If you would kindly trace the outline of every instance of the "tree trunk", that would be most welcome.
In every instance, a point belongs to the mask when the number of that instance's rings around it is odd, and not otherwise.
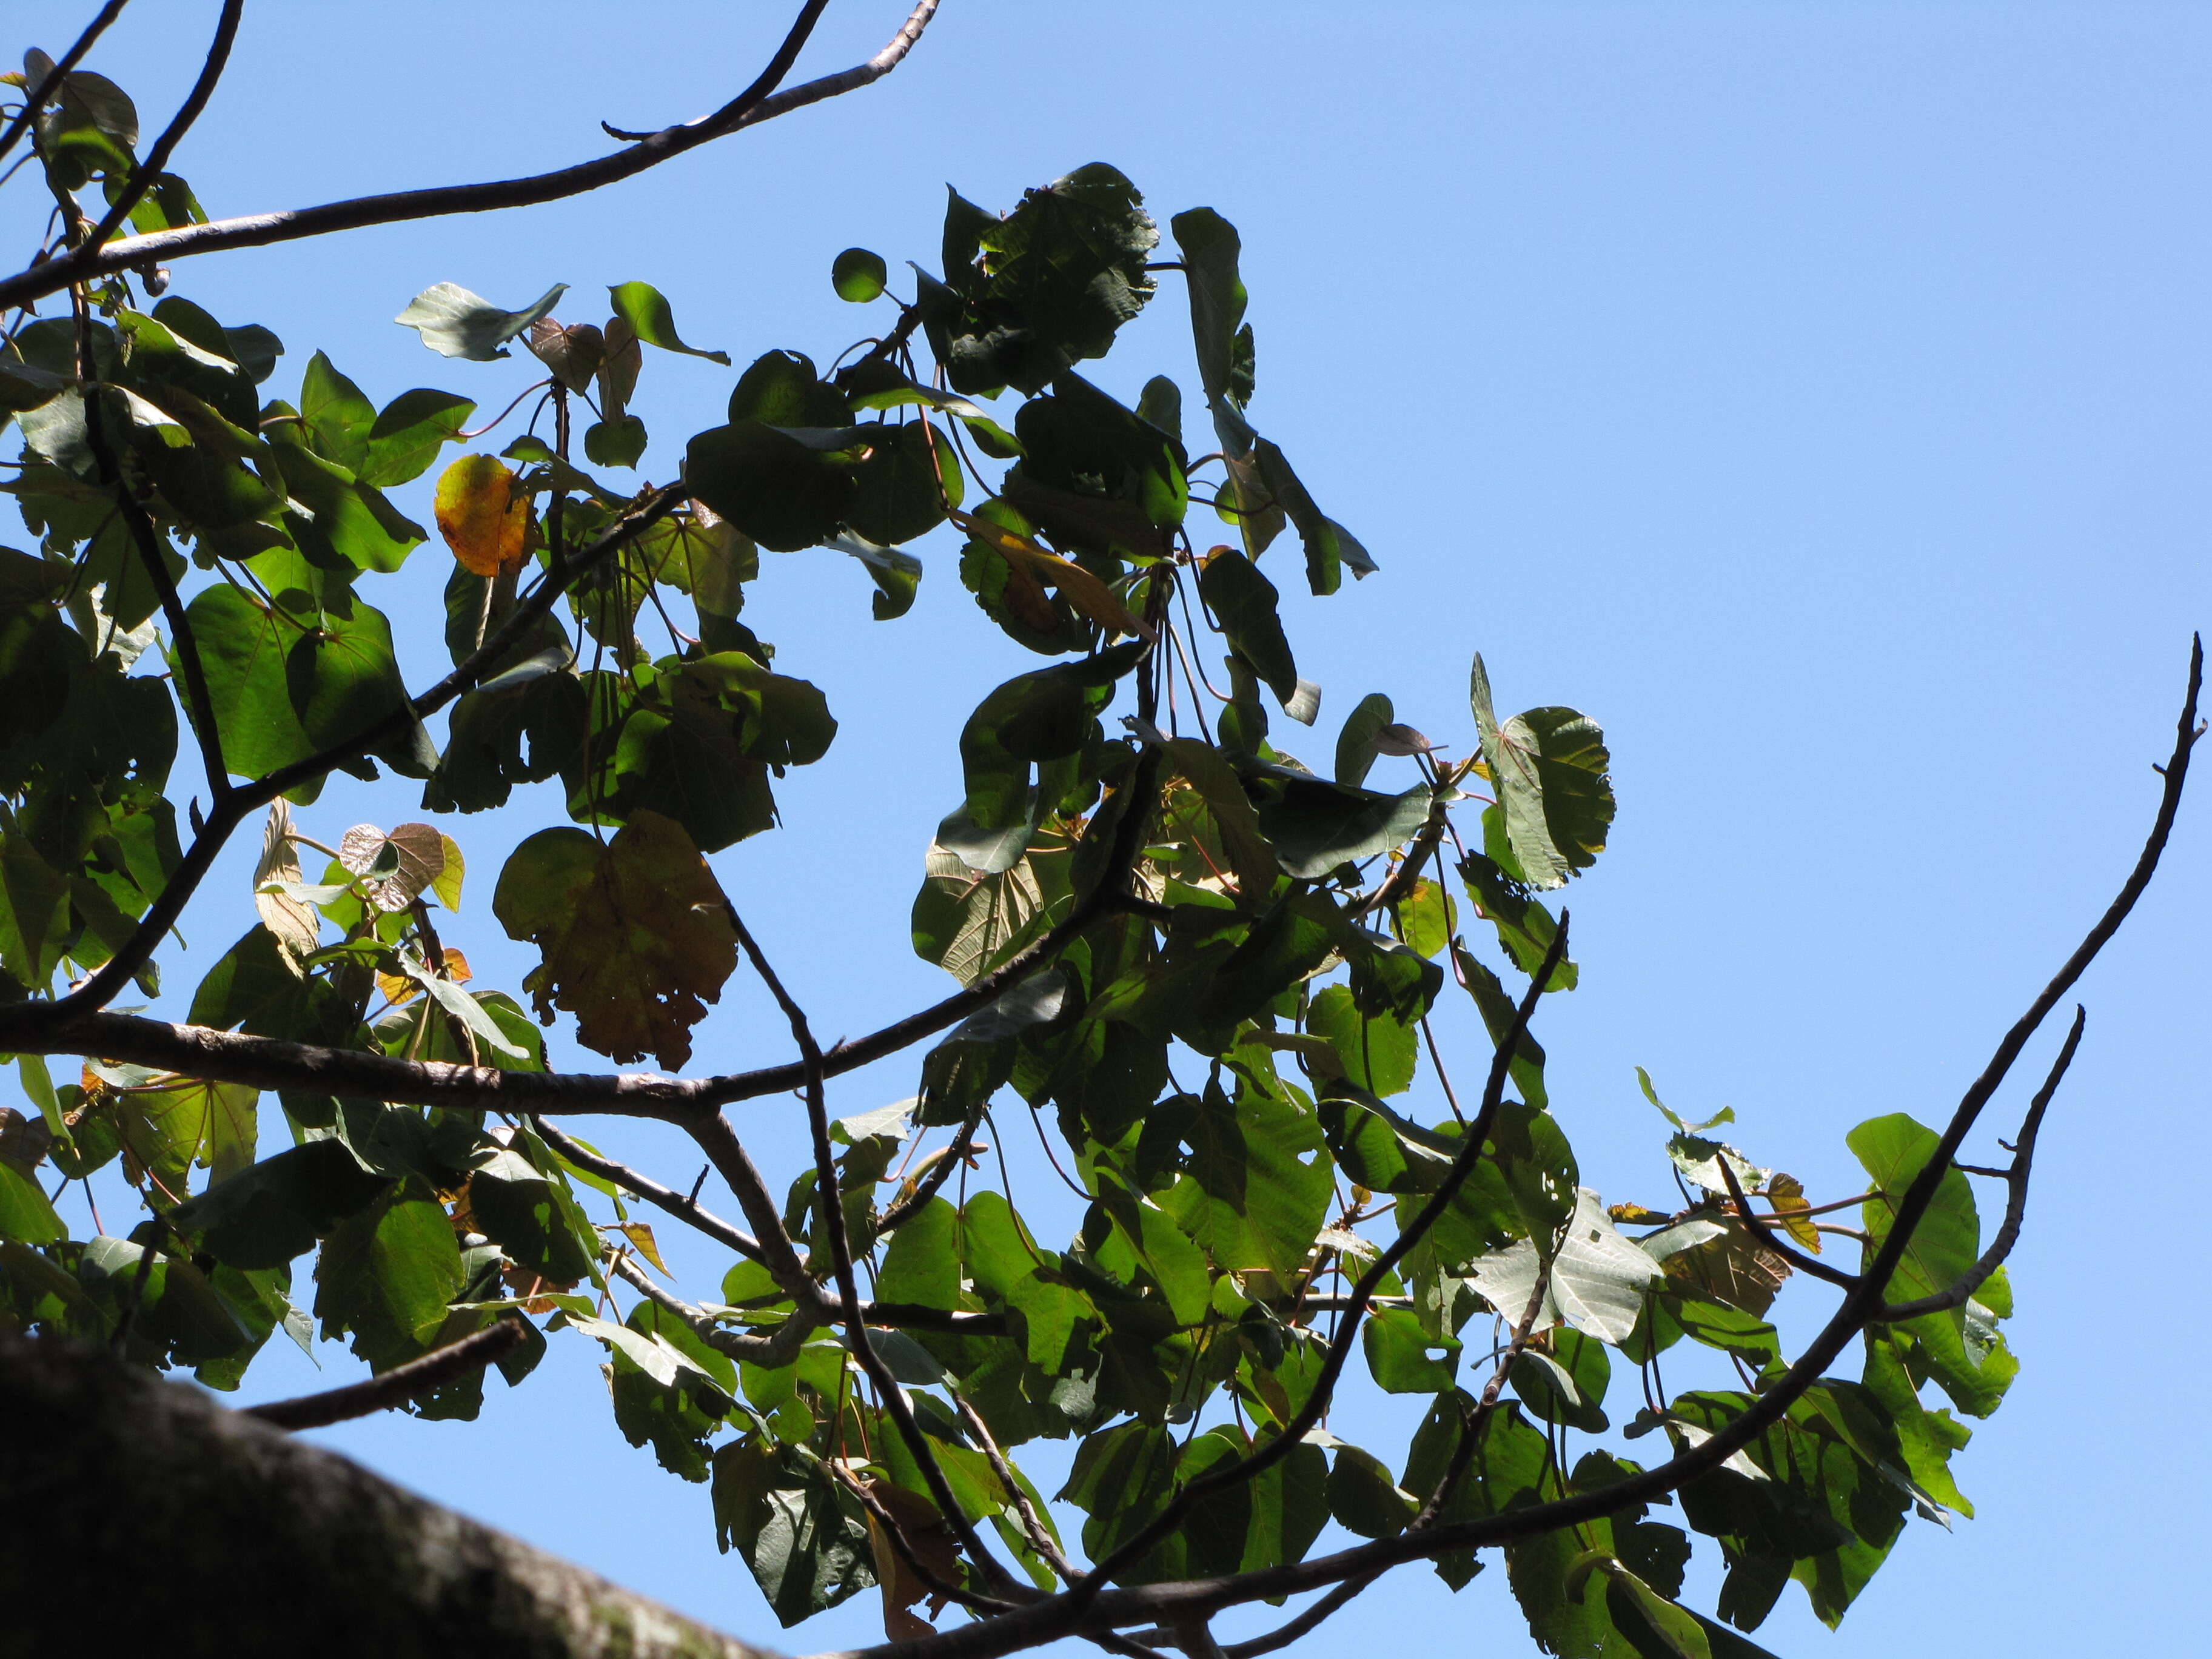
[[[92,1349],[0,1331],[0,1659],[57,1659],[73,1654],[160,1654],[163,1659],[407,1659],[439,1654],[486,1659],[765,1659],[769,1656],[578,1567],[402,1490],[346,1459],[288,1436]]]

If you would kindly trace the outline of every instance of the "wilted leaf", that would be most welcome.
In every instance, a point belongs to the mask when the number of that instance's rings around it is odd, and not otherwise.
[[[690,1033],[736,965],[736,947],[723,892],[682,826],[659,813],[640,810],[604,848],[586,831],[565,827],[541,831],[521,842],[503,868],[493,900],[494,912],[511,937],[537,943],[544,959],[525,981],[542,1022],[550,1024],[556,1007],[577,1017],[579,1042],[624,1064],[653,1054],[669,1070],[681,1069],[690,1055]]]
[[[319,917],[314,908],[302,900],[264,890],[273,883],[301,883],[303,876],[291,838],[289,806],[281,798],[271,803],[264,825],[264,842],[253,878],[256,910],[295,963],[312,954],[319,945]]]
[[[370,902],[383,911],[404,910],[439,878],[444,869],[445,838],[433,825],[414,823],[399,825],[387,833],[369,823],[353,826],[339,842],[338,862],[362,880]]]

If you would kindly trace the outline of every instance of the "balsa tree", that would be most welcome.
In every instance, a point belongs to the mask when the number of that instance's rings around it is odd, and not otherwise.
[[[119,0],[61,58],[27,53],[0,149],[55,204],[50,235],[1,287],[0,398],[22,440],[9,479],[28,545],[0,556],[0,1039],[23,1089],[0,1142],[0,1326],[3,1483],[12,1628],[58,1641],[103,1551],[135,1552],[106,1581],[112,1615],[186,1651],[290,1652],[304,1609],[346,1620],[331,1651],[697,1652],[738,1645],[289,1441],[283,1431],[383,1409],[471,1419],[491,1370],[602,1365],[617,1432],[711,1494],[716,1528],[787,1626],[865,1590],[880,1595],[888,1659],[986,1659],[1076,1634],[1117,1653],[1256,1656],[1290,1644],[1395,1569],[1426,1565],[1457,1589],[1494,1560],[1546,1652],[1735,1656],[1792,1582],[1834,1623],[1917,1517],[1966,1510],[1950,1462],[2014,1380],[2002,1329],[2039,1127],[2082,1032],[2079,1012],[1993,1165],[1972,1162],[2013,1066],[2146,889],[2175,815],[2198,726],[2196,659],[2146,846],[2122,889],[1943,1122],[1884,1113],[1850,1133],[1863,1182],[1820,1193],[1672,1111],[1648,1204],[1592,1191],[1546,1097],[1542,1006],[1577,983],[1563,892],[1603,853],[1615,809],[1602,732],[1572,708],[1514,708],[1473,653],[1464,720],[1425,735],[1373,694],[1328,732],[1278,611],[1284,584],[1325,596],[1376,564],[1259,428],[1237,230],[1203,206],[1158,221],[1131,179],[1094,163],[994,210],[957,196],[909,279],[861,248],[830,263],[863,336],[830,362],[754,341],[748,363],[690,344],[649,279],[509,308],[442,283],[398,319],[454,364],[453,387],[370,395],[324,355],[192,302],[187,255],[571,196],[883,76],[923,34],[931,0],[867,64],[784,88],[825,0],[811,0],[760,79],[718,112],[559,173],[210,222],[171,161],[225,66],[236,0],[179,114],[149,143],[127,94],[84,63]],[[744,606],[763,556],[812,553],[823,584],[872,583],[872,626],[898,624],[924,572],[909,544],[948,526],[979,642],[1024,665],[949,731],[965,785],[915,861],[914,949],[951,979],[941,1000],[832,1045],[795,999],[718,876],[775,844],[777,780],[830,751],[839,719]],[[229,1413],[152,1379],[169,1370],[232,1390],[268,1341],[347,1343],[373,1382]],[[729,367],[727,420],[668,447],[678,476],[642,484],[652,358],[672,351]],[[1187,306],[1199,384],[1154,377],[1129,406],[1084,373],[1152,303]],[[444,678],[405,684],[380,596],[406,560],[445,560]],[[696,1036],[738,975],[764,986],[789,1030],[751,1071],[689,1071]],[[245,836],[261,849],[228,948],[186,953],[171,931],[224,848]],[[1032,1114],[1078,1203],[1073,1230],[1035,1224],[990,1146]],[[591,1117],[660,1120],[696,1141],[715,1189],[602,1154]],[[723,1109],[781,1096],[806,1121],[811,1163],[758,1168]],[[529,835],[462,912],[470,814],[504,806],[544,815]],[[1421,1403],[1412,1436],[1369,1436],[1337,1395],[1349,1371]],[[654,1227],[692,1229],[726,1256],[712,1298],[667,1279]],[[832,1105],[840,1076],[907,1054],[915,1098],[854,1115]],[[325,830],[312,810],[334,772],[384,787],[386,819]],[[511,988],[471,975],[470,943],[491,926],[538,958]],[[1274,1633],[1223,1648],[1208,1622],[1225,1608],[1300,1598]],[[1817,1336],[1786,1353],[1769,1313],[1783,1293],[1827,1299]],[[55,1204],[69,1182],[105,1194],[112,1231],[75,1237]],[[1464,996],[1489,1041],[1450,1055],[1430,1012]],[[1680,1599],[1698,1538],[1727,1569],[1710,1612]],[[1048,1492],[1022,1467],[1037,1443],[1073,1446],[1068,1478]],[[544,1027],[624,1067],[549,1070]],[[252,1608],[207,1598],[222,1572],[254,1575]],[[1413,763],[1413,787],[1369,787],[1377,756]],[[174,1021],[115,1011],[167,989]]]

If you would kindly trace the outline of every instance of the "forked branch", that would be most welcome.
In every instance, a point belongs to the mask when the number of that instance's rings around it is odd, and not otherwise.
[[[769,64],[744,91],[708,115],[653,133],[617,152],[574,166],[531,176],[376,195],[306,208],[241,216],[119,239],[103,246],[91,242],[61,258],[30,267],[0,282],[0,309],[21,306],[82,280],[140,265],[230,248],[269,245],[377,225],[532,205],[576,196],[626,179],[741,129],[871,83],[890,71],[909,52],[937,10],[939,0],[920,0],[884,48],[860,64],[779,94],[776,90],[794,64],[829,0],[807,0]]]

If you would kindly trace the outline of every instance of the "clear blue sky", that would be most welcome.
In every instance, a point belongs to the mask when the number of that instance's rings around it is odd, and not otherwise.
[[[2193,628],[2209,623],[2212,12],[2201,5],[1972,3],[1055,4],[951,0],[893,78],[576,203],[179,264],[177,292],[284,336],[283,396],[317,345],[376,398],[441,385],[497,409],[532,368],[445,362],[388,320],[417,289],[448,279],[513,306],[566,280],[584,321],[602,285],[642,276],[669,293],[687,337],[745,360],[773,346],[832,356],[866,321],[829,291],[830,257],[851,243],[934,266],[945,183],[988,205],[1092,159],[1121,166],[1161,214],[1210,204],[1241,228],[1260,354],[1255,416],[1383,566],[1356,591],[1291,607],[1302,668],[1327,686],[1322,733],[1371,689],[1431,734],[1464,738],[1467,656],[1481,648],[1506,703],[1571,702],[1604,722],[1622,806],[1610,852],[1573,895],[1583,988],[1546,1010],[1555,1107],[1608,1200],[1670,1191],[1636,1064],[1680,1107],[1735,1106],[1744,1148],[1828,1197],[1856,1190],[1842,1133],[1879,1111],[1938,1117],[2118,884],[2147,823]],[[2017,1655],[2194,1650],[2207,1466],[2197,1182],[2212,1151],[2207,800],[2199,790],[2147,907],[2086,984],[2089,1036],[2046,1135],[2016,1283],[2021,1381],[1956,1468],[1981,1514],[1950,1535],[1916,1525],[1838,1634],[1820,1630],[1794,1590],[1758,1638],[1797,1659],[1980,1647]],[[215,216],[532,169],[599,152],[598,119],[646,128],[713,107],[750,76],[782,20],[777,7],[444,3],[253,8],[228,84],[177,161]],[[857,1032],[939,993],[904,939],[927,829],[958,797],[953,732],[981,690],[1032,661],[975,618],[942,544],[927,543],[921,603],[898,624],[872,623],[859,573],[835,556],[769,556],[746,618],[829,694],[844,727],[831,757],[781,788],[788,828],[722,855],[717,868],[823,1026]],[[872,1639],[872,1597],[786,1636],[713,1535],[707,1499],[622,1443],[604,1407],[594,1346],[569,1336],[524,1389],[494,1389],[477,1426],[381,1419],[322,1437],[404,1481],[747,1637],[796,1651]],[[1499,1571],[1454,1596],[1408,1570],[1308,1647],[1359,1642],[1380,1620],[1411,1650],[1531,1651]],[[213,4],[137,9],[97,58],[158,125],[191,76]],[[485,908],[505,848],[558,806],[456,824],[475,874],[459,934],[486,982],[514,983],[526,966]],[[726,371],[655,356],[637,401],[660,440],[642,473],[665,479],[683,435],[720,420]],[[1168,292],[1103,370],[1110,387],[1189,371],[1180,294]],[[863,57],[896,24],[903,0],[838,0],[802,74]],[[774,1020],[737,995],[696,1063],[723,1070],[785,1057]],[[418,673],[439,662],[434,544],[395,617]],[[737,1108],[747,1144],[782,1172],[803,1161],[790,1107]],[[302,817],[313,834],[415,814],[349,786]],[[185,926],[209,946],[235,931],[246,866]],[[836,1103],[854,1112],[912,1092],[908,1067],[853,1080]],[[265,1396],[317,1385],[276,1344],[248,1387]],[[88,6],[18,15],[53,51]],[[665,1142],[635,1128],[599,1138],[648,1162]]]

